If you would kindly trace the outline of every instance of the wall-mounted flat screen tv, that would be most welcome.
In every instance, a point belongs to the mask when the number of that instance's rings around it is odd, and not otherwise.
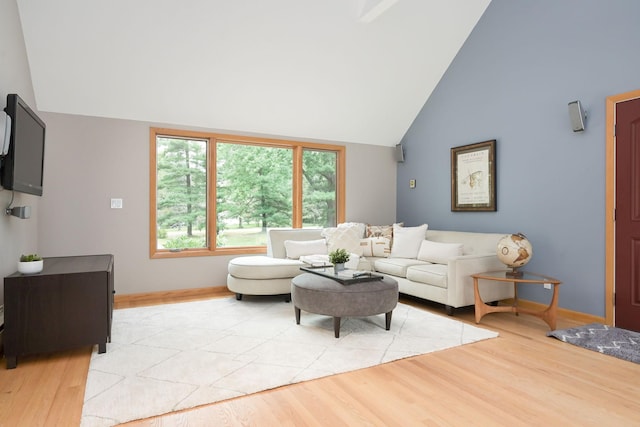
[[[11,117],[11,125],[10,144],[7,154],[2,160],[2,169],[0,175],[2,188],[40,196],[43,192],[43,173],[45,138],[46,125],[22,99],[17,94],[7,94],[6,114]]]

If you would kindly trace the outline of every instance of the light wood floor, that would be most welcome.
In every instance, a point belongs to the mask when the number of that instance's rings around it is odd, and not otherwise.
[[[126,424],[139,427],[185,426],[530,426],[640,426],[640,365],[576,347],[545,336],[548,328],[543,321],[534,317],[509,313],[495,313],[482,318],[481,326],[500,332],[498,338],[390,363],[367,369],[292,385],[190,410]],[[3,359],[0,369],[0,426],[79,426],[90,352],[89,348],[56,354],[20,358],[17,369],[6,371]],[[402,299],[406,302],[443,315],[442,306]],[[473,309],[465,309],[456,313],[457,319],[473,324]],[[558,328],[574,327],[577,322],[559,317]]]

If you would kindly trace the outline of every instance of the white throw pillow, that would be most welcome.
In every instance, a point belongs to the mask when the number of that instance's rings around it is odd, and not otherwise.
[[[459,243],[446,243],[423,240],[420,247],[417,259],[433,263],[443,264],[447,264],[448,259],[463,255],[463,244]]]
[[[341,228],[345,227],[348,228],[355,228],[360,238],[365,238],[366,224],[362,223],[352,222],[344,222],[346,223],[341,223],[336,227]]]
[[[361,240],[361,245],[363,249],[363,256],[382,257],[389,257],[391,250],[390,239],[385,237],[369,237]]]
[[[394,224],[393,227],[393,244],[391,248],[391,258],[405,258],[416,259],[422,242],[425,238],[428,225],[426,224],[414,227],[404,227]]]
[[[331,252],[337,249],[345,249],[347,252],[362,256],[362,249],[360,246],[361,237],[359,227],[355,226],[348,226],[344,224],[341,224],[337,227],[323,229],[321,235],[326,238],[328,252]]]
[[[327,254],[327,243],[325,239],[319,239],[317,240],[304,241],[286,240],[285,239],[284,244],[286,252],[286,257],[289,259],[298,259],[302,256],[309,255],[318,255]]]

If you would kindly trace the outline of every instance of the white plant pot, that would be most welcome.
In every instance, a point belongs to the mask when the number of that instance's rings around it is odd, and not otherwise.
[[[43,259],[38,261],[22,262],[18,262],[18,272],[25,274],[33,274],[41,272],[43,269]]]

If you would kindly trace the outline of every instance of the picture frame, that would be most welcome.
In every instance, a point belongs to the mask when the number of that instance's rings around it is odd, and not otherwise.
[[[451,148],[451,211],[496,211],[496,140],[487,141]]]

